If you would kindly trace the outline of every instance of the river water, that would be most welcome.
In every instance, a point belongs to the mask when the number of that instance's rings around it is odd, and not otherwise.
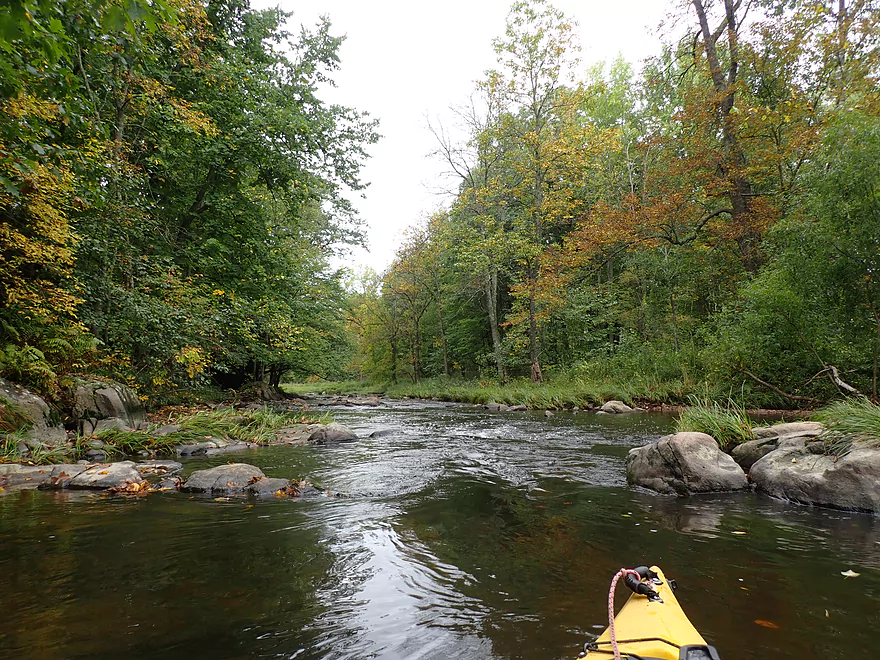
[[[363,437],[358,443],[329,447],[278,447],[188,461],[185,472],[231,461],[258,464],[269,476],[302,477],[348,496],[301,501],[219,501],[180,494],[155,494],[142,498],[28,491],[0,496],[0,658],[210,658],[553,659],[571,658],[607,625],[607,589],[612,574],[623,565],[656,564],[679,583],[678,597],[690,619],[724,659],[823,660],[880,657],[880,518],[786,504],[751,493],[675,498],[627,488],[623,471],[626,451],[669,432],[672,419],[661,415],[600,416],[593,414],[492,413],[462,405],[401,402],[378,408],[336,408],[335,417]],[[851,569],[861,575],[846,579],[840,573]],[[364,437],[382,429],[391,432],[374,438]]]

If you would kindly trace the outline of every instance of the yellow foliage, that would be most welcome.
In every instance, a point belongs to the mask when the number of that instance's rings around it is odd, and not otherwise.
[[[5,189],[0,190],[0,289],[4,299],[0,304],[12,306],[27,319],[41,319],[52,323],[62,316],[73,317],[80,300],[72,294],[73,246],[78,239],[71,228],[67,215],[73,195],[74,176],[65,163],[56,161],[51,167],[45,163],[33,160],[23,172],[12,160],[1,159],[0,174],[9,181],[20,181],[18,197]],[[10,117],[24,121],[40,120],[49,122],[57,116],[57,105],[23,94],[15,98],[6,100],[0,107]],[[20,149],[21,145],[7,145],[0,143],[0,152],[9,152]]]

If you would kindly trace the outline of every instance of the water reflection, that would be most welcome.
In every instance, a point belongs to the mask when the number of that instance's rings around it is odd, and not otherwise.
[[[492,414],[463,406],[407,404],[396,408],[338,410],[337,418],[366,439],[341,447],[273,449],[233,456],[192,459],[188,470],[237,459],[257,464],[272,476],[303,475],[351,497],[304,502],[223,502],[179,496],[153,496],[138,500],[77,494],[23,493],[0,497],[0,658],[374,658],[411,660],[449,658],[573,658],[584,641],[604,628],[608,581],[619,566],[655,562],[681,583],[680,600],[698,628],[729,658],[839,658],[870,654],[880,603],[880,526],[873,517],[789,505],[748,493],[677,499],[626,488],[623,478],[626,451],[668,432],[670,418],[650,415],[622,417],[560,414],[548,420],[537,413]],[[852,567],[861,577],[846,580],[839,573]],[[393,432],[374,439],[364,437],[382,428]]]

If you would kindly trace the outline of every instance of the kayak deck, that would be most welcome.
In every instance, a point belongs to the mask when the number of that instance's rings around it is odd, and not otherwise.
[[[718,660],[717,650],[709,646],[684,613],[675,596],[672,586],[659,568],[653,565],[650,570],[657,574],[657,579],[649,582],[661,600],[653,600],[644,595],[633,593],[624,606],[614,617],[617,644],[622,658],[632,657],[641,660]],[[587,660],[608,660],[613,657],[610,626],[598,639],[585,647]]]

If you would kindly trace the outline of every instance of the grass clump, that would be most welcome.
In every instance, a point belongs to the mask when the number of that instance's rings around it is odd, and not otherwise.
[[[683,410],[676,422],[676,432],[688,431],[705,433],[713,437],[718,443],[721,449],[727,451],[737,445],[755,438],[752,429],[752,422],[743,406],[730,399],[723,406],[704,397],[691,397],[691,404]]]
[[[853,443],[858,442],[870,447],[880,447],[880,407],[866,398],[861,397],[836,401],[816,411],[813,418],[823,423],[827,429],[822,436],[827,453],[834,455],[843,455],[852,448]]]

